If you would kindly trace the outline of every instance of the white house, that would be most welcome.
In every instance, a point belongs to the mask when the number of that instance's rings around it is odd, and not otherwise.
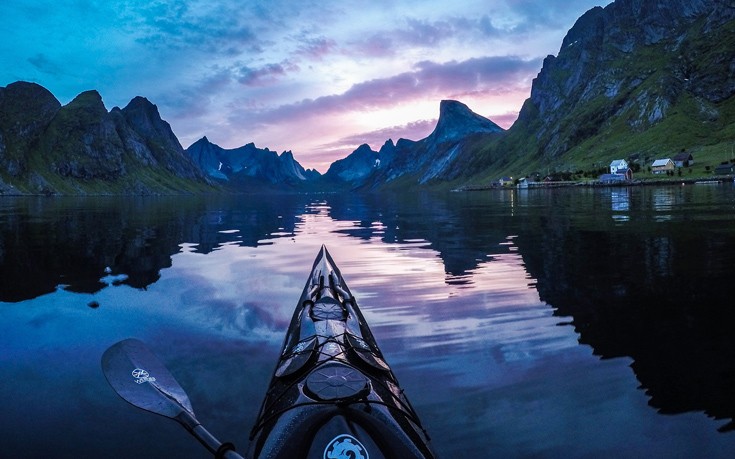
[[[529,177],[524,177],[520,179],[519,180],[517,186],[518,189],[528,189],[532,183],[535,183],[533,179]]]
[[[623,174],[627,169],[628,171],[629,166],[626,160],[622,159],[618,159],[611,162],[609,167],[610,169],[610,174]]]

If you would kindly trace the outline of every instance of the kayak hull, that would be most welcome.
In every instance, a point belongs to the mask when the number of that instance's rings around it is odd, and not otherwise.
[[[257,420],[250,436],[250,446],[246,457],[253,458],[378,459],[385,458],[434,458],[428,436],[390,368],[386,362],[352,294],[327,249],[322,245],[295,310],[272,378]]]

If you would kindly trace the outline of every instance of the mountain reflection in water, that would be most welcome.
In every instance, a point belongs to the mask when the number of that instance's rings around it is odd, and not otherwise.
[[[264,393],[278,347],[316,251],[323,242],[330,248],[386,355],[444,457],[493,452],[500,457],[549,456],[731,456],[735,451],[735,334],[730,278],[735,252],[735,191],[725,185],[649,188],[525,190],[443,195],[305,195],[123,199],[109,198],[3,198],[0,202],[0,303],[4,313],[1,369],[15,379],[0,386],[7,413],[0,418],[1,441],[7,453],[92,457],[142,438],[140,457],[204,457],[177,427],[120,405],[100,378],[97,355],[118,339],[134,335],[152,342],[190,393],[198,415],[219,436],[245,449],[247,432]],[[37,441],[38,422],[41,418],[46,440]],[[64,431],[68,416],[75,416],[75,426]],[[77,376],[61,362],[79,365]],[[85,375],[91,386],[72,383]]]

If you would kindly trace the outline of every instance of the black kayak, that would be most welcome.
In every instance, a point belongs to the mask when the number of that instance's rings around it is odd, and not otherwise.
[[[275,370],[256,423],[251,432],[247,458],[318,459],[411,459],[434,458],[428,436],[386,362],[351,293],[326,248],[322,245],[295,311]],[[229,442],[222,443],[203,426],[196,417],[188,396],[159,358],[141,341],[130,337],[113,345],[102,354],[102,370],[112,388],[125,400],[139,408],[177,421],[218,459],[243,459]]]
[[[250,436],[249,458],[377,459],[385,458],[434,458],[428,436],[390,368],[387,364],[355,300],[327,249],[322,245],[292,318],[279,359],[255,425]]]

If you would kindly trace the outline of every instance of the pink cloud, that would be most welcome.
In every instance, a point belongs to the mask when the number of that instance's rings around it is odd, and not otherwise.
[[[408,123],[404,125],[394,126],[379,129],[374,131],[352,134],[329,143],[319,146],[325,150],[346,149],[350,149],[354,150],[357,146],[364,144],[370,145],[373,149],[377,150],[389,139],[396,141],[400,138],[415,140],[419,140],[428,136],[433,130],[437,122],[436,118],[431,120],[421,120]]]
[[[504,129],[508,129],[517,120],[518,116],[518,111],[512,111],[508,112],[498,115],[494,115],[491,120]]]
[[[319,97],[260,111],[243,111],[232,114],[232,121],[252,125],[265,125],[287,123],[302,120],[307,117],[316,115],[320,116],[357,111],[383,109],[419,99],[433,98],[438,100],[456,94],[478,91],[497,93],[517,91],[521,87],[525,87],[529,78],[537,72],[540,66],[540,59],[525,60],[515,56],[475,58],[460,62],[454,61],[439,63],[424,61],[417,64],[414,71],[404,73],[385,78],[369,80],[354,85],[344,93]]]
[[[337,44],[335,40],[324,37],[320,37],[316,38],[300,38],[301,44],[295,54],[300,57],[305,57],[320,60],[325,56],[334,52],[337,47]]]

